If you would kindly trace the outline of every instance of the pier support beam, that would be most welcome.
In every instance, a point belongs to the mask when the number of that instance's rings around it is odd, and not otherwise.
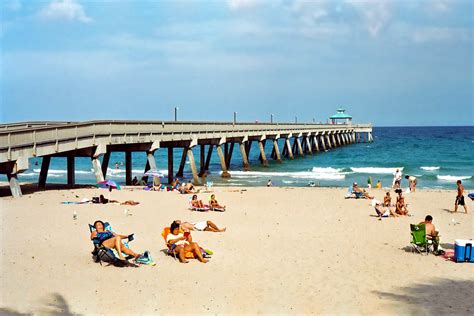
[[[206,173],[205,170],[205,158],[206,160],[205,153],[205,146],[206,145],[202,144],[200,146],[200,154],[199,173],[199,177],[201,177]]]
[[[282,163],[281,156],[279,149],[278,143],[278,139],[274,139],[273,142],[273,148],[275,155],[275,159],[280,163]]]
[[[227,169],[227,167],[221,145],[217,145],[216,147],[217,151],[220,161],[222,171],[222,175],[221,176],[225,178],[230,178],[230,174]]]
[[[96,182],[99,182],[104,181],[104,176],[102,172],[101,164],[98,158],[92,157],[91,158],[92,168],[95,176],[96,178]]]
[[[334,134],[331,134],[331,136],[332,142],[334,147],[337,147],[337,145]]]
[[[187,152],[187,148],[183,148],[182,156],[181,157],[180,164],[178,170],[176,174],[176,177],[183,177],[184,168],[186,160]]]
[[[258,142],[259,146],[261,161],[261,162],[266,168],[268,165],[268,161],[266,157],[265,150],[265,140],[261,140]]]
[[[369,132],[368,135],[368,141],[371,142],[373,141],[372,132]]]
[[[314,135],[316,136],[313,136],[313,141],[315,148],[316,152],[319,152],[320,151],[319,147],[319,143],[318,136]]]
[[[173,168],[173,158],[174,148],[172,147],[168,147],[167,159],[168,161],[168,184],[171,184],[173,181],[173,177],[174,173]]]
[[[343,146],[343,142],[341,136],[341,134],[339,133],[337,133],[336,136],[339,147]]]
[[[322,148],[325,152],[327,149],[326,144],[325,135],[321,135],[320,137],[321,141]]]
[[[305,138],[304,136],[304,140],[306,144],[306,149],[308,153],[312,155],[313,154],[312,147],[310,140],[311,137],[310,132]]]
[[[246,150],[245,149],[245,143],[241,142],[240,144],[239,142],[239,146],[242,158],[243,163],[243,167],[244,171],[248,171],[250,170],[249,163]]]
[[[209,169],[210,161],[212,154],[214,146],[215,145],[210,144],[208,149],[205,165],[204,169],[206,173]]]
[[[132,183],[132,152],[130,151],[126,151],[125,154],[125,181],[126,185],[131,185]]]
[[[69,187],[73,187],[75,184],[75,156],[73,155],[68,155],[67,158],[67,184]]]
[[[332,148],[331,142],[330,139],[329,134],[324,135],[326,136],[326,144],[327,148],[330,148],[328,149]]]
[[[298,136],[294,139],[296,140],[298,152],[301,157],[304,157],[304,153],[303,151],[301,142],[299,136]]]
[[[51,156],[44,156],[42,159],[42,163],[38,181],[38,187],[41,188],[45,188],[46,184],[49,167],[50,166]]]
[[[195,162],[194,156],[192,150],[192,148],[188,147],[187,150],[187,155],[191,169],[193,177],[193,183],[196,185],[200,185],[198,174]]]
[[[145,169],[146,169],[145,172],[151,169],[152,170],[157,170],[156,160],[155,159],[154,155],[154,151],[148,151],[147,154],[147,161]],[[159,186],[161,183],[161,181],[159,177],[157,177],[153,176],[153,185],[155,186]]]
[[[292,161],[294,158],[292,150],[291,145],[289,138],[286,138],[285,140],[285,144],[286,152],[288,156]]]
[[[225,150],[226,148],[226,153],[225,155],[226,159],[226,163],[227,169],[230,169],[230,164],[233,152],[234,146],[234,142],[231,142],[229,147],[226,145],[229,143],[226,143]]]
[[[110,154],[112,153],[108,151],[104,154],[101,166],[102,172],[104,179],[106,179],[107,171],[110,159]]]
[[[22,193],[20,184],[16,173],[12,174],[13,173],[7,173],[7,177],[9,184],[11,193],[14,198],[17,198],[22,197]]]

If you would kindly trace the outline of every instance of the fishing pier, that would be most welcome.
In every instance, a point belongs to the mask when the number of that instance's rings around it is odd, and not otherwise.
[[[71,187],[75,185],[75,157],[89,157],[97,182],[105,180],[111,152],[125,152],[125,183],[131,186],[132,178],[132,152],[147,152],[147,161],[144,171],[156,168],[155,151],[167,150],[168,178],[169,183],[176,177],[182,177],[186,160],[189,161],[195,185],[199,185],[207,173],[212,154],[216,152],[219,158],[223,177],[230,177],[229,170],[233,152],[236,146],[240,152],[244,170],[250,170],[248,156],[252,145],[258,146],[260,163],[265,166],[269,166],[269,159],[280,162],[284,159],[293,159],[362,141],[372,142],[372,126],[368,124],[240,123],[231,122],[133,121],[89,121],[85,122],[28,122],[0,125],[0,173],[7,176],[12,194],[15,198],[22,195],[18,174],[29,169],[29,159],[35,157],[43,157],[38,182],[38,188],[45,188],[51,158],[64,156],[67,160],[67,184]],[[174,148],[182,148],[180,164],[176,170],[173,162]],[[199,147],[199,160],[197,165],[192,149]],[[266,151],[266,143],[271,143],[271,153]],[[279,147],[278,139],[283,139],[283,147]]]

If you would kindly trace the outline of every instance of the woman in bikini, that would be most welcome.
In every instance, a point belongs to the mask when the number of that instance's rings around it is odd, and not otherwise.
[[[405,204],[404,198],[402,194],[402,190],[401,189],[397,189],[396,192],[398,195],[396,205],[396,213],[400,215],[408,215],[408,211],[406,207],[406,202]]]
[[[92,232],[90,238],[92,240],[98,240],[99,244],[104,246],[108,248],[115,249],[117,252],[120,260],[125,260],[125,259],[122,253],[132,256],[136,258],[140,257],[142,255],[136,253],[130,249],[125,246],[120,240],[130,238],[129,236],[117,234],[113,232],[109,231],[105,231],[105,226],[102,221],[98,220],[98,221],[94,222],[95,231]]]
[[[180,230],[180,224],[175,221],[173,221],[170,228],[170,232],[166,238],[167,242],[170,246],[172,251],[177,254],[181,263],[188,263],[188,260],[185,259],[185,253],[191,252],[197,257],[199,261],[203,263],[207,263],[208,261],[207,259],[203,258],[200,247],[197,243],[193,242],[190,234],[184,235]]]
[[[203,204],[202,200],[198,200],[197,197],[197,195],[193,195],[191,202],[191,205],[196,208],[204,208],[204,204]]]
[[[226,207],[226,206],[219,205],[218,201],[215,198],[215,194],[213,194],[210,196],[209,205],[212,210],[216,210],[225,211]]]

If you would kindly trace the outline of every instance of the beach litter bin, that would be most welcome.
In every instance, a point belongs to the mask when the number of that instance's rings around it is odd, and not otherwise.
[[[473,240],[458,239],[459,240],[455,240],[455,258],[456,262],[474,262],[474,257],[472,245],[473,244]]]

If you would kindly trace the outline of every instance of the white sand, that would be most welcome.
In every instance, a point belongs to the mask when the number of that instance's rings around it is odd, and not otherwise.
[[[409,224],[421,222],[426,214],[431,214],[442,236],[442,245],[451,249],[455,239],[473,238],[473,203],[467,199],[470,214],[452,214],[455,191],[419,191],[406,197],[410,211],[416,216],[378,221],[368,200],[344,200],[345,190],[324,188],[249,188],[243,192],[231,192],[234,188],[215,188],[218,200],[229,207],[226,213],[207,212],[203,214],[187,210],[189,196],[167,193],[122,190],[113,192],[111,197],[120,200],[134,199],[142,203],[137,206],[103,205],[62,205],[61,201],[75,201],[105,192],[97,189],[52,190],[27,195],[20,199],[0,198],[1,234],[1,289],[0,314],[10,312],[69,312],[86,314],[187,313],[273,313],[398,314],[402,313],[433,314],[474,314],[474,265],[467,263],[454,263],[433,255],[424,256],[405,251],[410,239]],[[97,219],[108,220],[119,234],[136,233],[131,248],[137,251],[150,250],[157,263],[156,267],[122,268],[101,266],[91,260],[92,245],[87,224]],[[215,252],[209,264],[202,264],[193,259],[189,264],[181,264],[161,252],[165,247],[161,234],[162,229],[175,219],[192,221],[209,219],[228,229],[225,233],[193,232],[194,241]],[[384,191],[371,190],[381,200]],[[130,209],[132,216],[124,216],[124,208]],[[78,212],[78,219],[73,221],[73,211]],[[461,224],[452,225],[452,218]]]

